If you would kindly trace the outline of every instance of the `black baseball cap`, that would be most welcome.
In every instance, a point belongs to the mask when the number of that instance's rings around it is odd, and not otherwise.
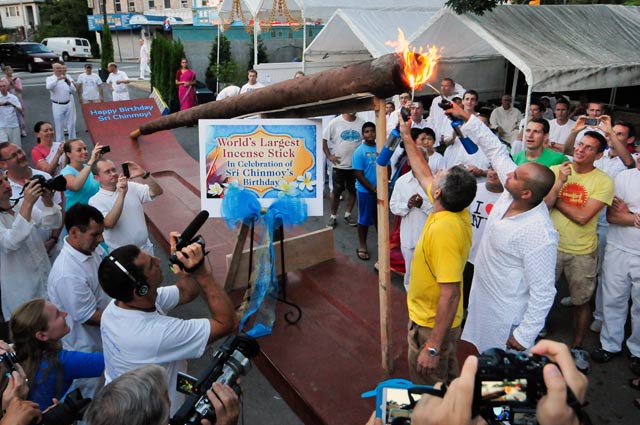
[[[88,63],[83,66],[86,68],[92,68],[92,64],[90,63]]]

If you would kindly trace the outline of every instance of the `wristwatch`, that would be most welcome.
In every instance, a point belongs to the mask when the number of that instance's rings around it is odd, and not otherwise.
[[[440,355],[440,353],[438,349],[431,347],[426,346],[425,348],[427,349],[430,356],[432,357],[436,357]]]

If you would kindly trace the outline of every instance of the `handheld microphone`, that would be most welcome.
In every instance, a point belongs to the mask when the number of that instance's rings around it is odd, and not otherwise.
[[[205,223],[209,216],[208,211],[204,210],[199,213],[185,229],[177,240],[176,252],[180,251],[187,246],[193,243],[198,243],[202,246],[203,252],[205,249],[205,242],[203,238],[199,236],[195,236],[198,231]],[[173,267],[175,266],[190,273],[199,268],[202,263],[202,261],[197,265],[189,269],[186,269],[183,264],[179,261],[175,252],[169,258],[170,269],[174,270]]]
[[[204,210],[199,213],[185,229],[177,240],[176,251],[179,251],[191,243],[192,240],[198,231],[205,223],[209,216],[209,211]]]

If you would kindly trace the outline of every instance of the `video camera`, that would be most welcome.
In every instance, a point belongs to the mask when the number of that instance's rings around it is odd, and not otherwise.
[[[52,191],[57,191],[62,192],[66,190],[67,186],[67,182],[64,176],[61,175],[48,179],[41,175],[33,175],[29,180],[36,180],[42,187]]]
[[[237,383],[238,376],[244,375],[250,370],[251,364],[250,359],[259,353],[259,345],[256,340],[243,334],[229,336],[222,345],[213,355],[213,360],[199,379],[182,373],[178,373],[177,390],[189,396],[170,421],[170,425],[200,424],[200,420],[205,418],[215,425],[216,418],[214,410],[206,394],[214,382],[219,382],[233,388],[236,393],[240,394],[240,389]]]

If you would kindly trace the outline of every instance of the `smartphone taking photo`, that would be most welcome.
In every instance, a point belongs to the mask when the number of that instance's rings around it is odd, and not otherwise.
[[[123,174],[126,178],[130,178],[130,174],[129,165],[128,163],[123,163],[122,166]]]

